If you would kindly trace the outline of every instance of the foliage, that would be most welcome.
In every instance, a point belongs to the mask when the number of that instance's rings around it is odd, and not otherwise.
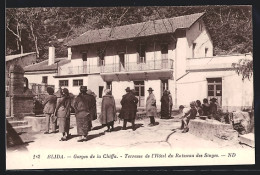
[[[250,79],[253,75],[253,61],[251,60],[246,59],[242,59],[238,62],[240,63],[233,63],[232,65],[235,69],[236,67],[236,70],[237,74],[242,76],[242,80],[246,79],[246,77],[249,81]]]
[[[201,12],[205,12],[204,20],[213,41],[215,55],[222,54],[243,53],[252,52],[252,10],[250,6],[169,6],[151,7],[131,7],[81,8],[60,7],[50,8],[24,8],[6,9],[6,54],[12,54],[21,52],[21,46],[23,46],[24,53],[34,51],[39,54],[39,59],[46,59],[48,56],[48,45],[55,45],[57,57],[67,56],[67,49],[64,44],[88,30],[119,26],[159,19],[191,14]]]

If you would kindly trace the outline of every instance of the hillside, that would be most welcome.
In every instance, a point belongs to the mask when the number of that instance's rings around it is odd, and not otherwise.
[[[48,47],[50,43],[56,45],[56,53],[57,57],[62,57],[67,55],[67,51],[64,45],[68,41],[91,29],[98,29],[154,20],[202,12],[205,12],[204,20],[212,38],[213,42],[215,55],[225,54],[244,53],[253,52],[252,42],[252,10],[251,6],[203,6],[165,7],[123,7],[89,8],[19,8],[6,10],[6,55],[23,52],[37,52],[39,56],[39,60],[47,59],[48,55]]]

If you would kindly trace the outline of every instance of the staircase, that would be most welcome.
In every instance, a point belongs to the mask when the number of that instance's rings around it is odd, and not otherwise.
[[[21,144],[32,141],[33,140],[30,134],[30,133],[32,130],[32,126],[29,125],[27,121],[23,120],[17,120],[16,118],[12,117],[6,117],[6,129],[7,143],[7,147],[9,147]]]

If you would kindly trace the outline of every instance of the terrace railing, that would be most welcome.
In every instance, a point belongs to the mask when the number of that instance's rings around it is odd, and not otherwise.
[[[100,73],[100,67],[98,66],[93,66],[85,65],[87,66],[82,66],[66,67],[67,68],[61,67],[59,68],[58,75],[70,75],[85,74]]]
[[[169,69],[173,69],[173,60],[169,59],[166,59],[162,60],[151,60],[141,63],[132,62],[126,63],[123,66],[121,63],[115,64],[107,64],[101,68],[101,73],[105,73],[122,72],[132,72],[141,71],[158,70]]]

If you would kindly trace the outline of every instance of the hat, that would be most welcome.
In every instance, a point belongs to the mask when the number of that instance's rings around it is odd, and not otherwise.
[[[192,107],[196,106],[196,102],[195,101],[191,101],[193,102],[190,102],[190,106],[194,106]]]
[[[147,90],[150,91],[154,91],[151,87]]]
[[[87,90],[87,87],[85,86],[80,86],[80,90]]]
[[[53,94],[54,93],[54,89],[51,87],[47,87],[47,92]]]
[[[183,109],[184,107],[185,106],[181,105],[180,104],[179,109]]]
[[[62,89],[63,94],[68,95],[69,95],[69,90],[67,88],[63,88],[65,89]]]
[[[210,101],[215,102],[218,100],[215,98],[211,98]]]
[[[131,92],[130,87],[128,87],[124,90],[127,92],[130,92],[130,90]]]

